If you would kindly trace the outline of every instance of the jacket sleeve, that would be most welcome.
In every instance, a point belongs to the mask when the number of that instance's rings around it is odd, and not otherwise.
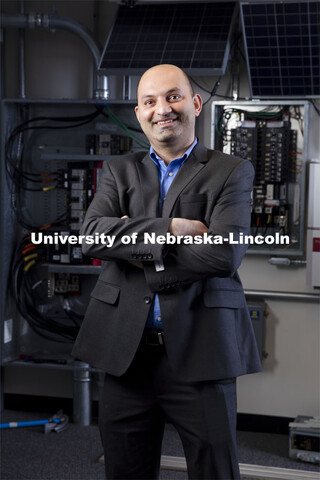
[[[241,233],[247,235],[250,229],[251,195],[254,174],[254,170],[249,160],[238,164],[232,171],[226,181],[219,195],[212,211],[208,228],[208,235],[217,236],[222,239],[222,243],[212,244],[208,243],[196,244],[177,244],[168,248],[164,259],[164,270],[157,272],[152,264],[144,264],[145,276],[150,288],[154,292],[211,277],[232,277],[239,267],[247,248],[245,244],[234,244],[228,241],[231,232],[236,241]]]
[[[167,218],[152,218],[122,219],[120,218],[128,213],[121,206],[117,184],[108,162],[104,162],[103,169],[99,182],[99,187],[89,207],[83,224],[80,230],[80,235],[84,236],[82,243],[83,254],[104,260],[114,259],[132,261],[130,260],[159,261],[162,257],[162,253],[164,245],[153,244],[147,245],[143,244],[144,232],[154,232],[158,235],[164,235],[168,230],[171,219]],[[87,242],[85,237],[100,238],[102,234],[114,237],[114,241],[113,245],[109,247],[102,240],[92,243]],[[137,238],[125,244],[122,240],[125,235],[130,237],[137,234]]]

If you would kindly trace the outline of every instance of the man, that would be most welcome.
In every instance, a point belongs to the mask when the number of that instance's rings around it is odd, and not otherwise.
[[[237,270],[247,247],[228,242],[229,233],[248,233],[253,170],[250,162],[207,149],[195,137],[195,120],[201,112],[202,102],[200,95],[194,94],[186,73],[172,65],[159,65],[148,70],[143,74],[138,87],[138,104],[135,110],[139,122],[151,145],[150,153],[140,152],[112,159],[105,163],[98,190],[89,208],[81,233],[89,236],[97,232],[116,237],[113,245],[84,245],[84,252],[105,262],[88,308],[73,354],[106,372],[103,398],[100,407],[100,428],[105,454],[106,474],[108,479],[158,479],[162,438],[165,421],[171,422],[180,434],[186,457],[190,479],[238,479],[239,473],[236,451],[236,376],[261,370],[253,332]],[[226,240],[211,244],[213,237]]]

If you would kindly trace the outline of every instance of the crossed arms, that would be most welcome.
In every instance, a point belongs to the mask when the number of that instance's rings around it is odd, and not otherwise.
[[[246,250],[246,245],[233,245],[226,243],[214,245],[207,244],[193,245],[181,244],[175,245],[143,244],[143,236],[145,232],[157,235],[164,235],[168,232],[175,236],[182,235],[202,235],[206,232],[211,235],[218,235],[225,239],[231,231],[236,237],[239,233],[247,234],[249,227],[250,209],[253,174],[253,168],[250,162],[239,162],[225,181],[212,210],[208,226],[197,220],[192,220],[184,218],[128,218],[125,204],[119,192],[116,180],[107,162],[105,162],[104,171],[99,183],[99,188],[89,208],[83,225],[79,233],[85,235],[92,235],[97,232],[117,236],[112,248],[106,248],[104,244],[83,245],[83,252],[87,255],[105,260],[123,260],[131,262],[136,259],[141,259],[147,282],[152,291],[160,291],[167,285],[173,284],[190,283],[202,279],[215,276],[222,277],[232,276],[239,266]],[[120,240],[123,235],[131,235],[138,232],[136,244],[123,245]],[[164,270],[156,271],[155,262],[163,262]]]

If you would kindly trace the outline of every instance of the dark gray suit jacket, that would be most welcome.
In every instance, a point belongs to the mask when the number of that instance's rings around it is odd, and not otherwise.
[[[83,250],[85,254],[105,261],[98,281],[92,292],[85,318],[73,350],[73,355],[117,377],[125,372],[133,359],[144,329],[154,292],[159,293],[165,343],[170,364],[180,378],[189,381],[202,381],[233,377],[261,370],[260,361],[241,283],[237,271],[246,249],[246,245],[219,244],[181,245],[144,244],[143,232],[166,235],[172,216],[200,220],[208,226],[209,234],[227,237],[231,231],[236,236],[239,232],[248,233],[250,220],[250,197],[254,172],[250,162],[215,151],[208,150],[199,142],[176,176],[165,199],[161,218],[157,217],[159,197],[159,181],[157,167],[144,152],[114,158],[105,162],[98,190],[89,208],[80,234],[93,236],[95,232],[117,236],[113,247],[109,248],[102,244],[84,245]],[[122,235],[129,235],[138,232],[137,244],[124,245],[121,241]],[[131,260],[142,260],[144,268],[140,269],[130,263]],[[163,260],[164,270],[156,271],[154,262]],[[130,219],[119,219],[126,214]]]

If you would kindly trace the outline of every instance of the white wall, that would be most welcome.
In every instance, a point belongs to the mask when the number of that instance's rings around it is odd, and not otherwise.
[[[267,301],[269,314],[266,320],[266,351],[270,354],[264,362],[264,373],[239,378],[238,384],[239,404],[239,412],[281,416],[294,416],[298,414],[319,415],[319,305],[303,302]],[[85,45],[77,38],[69,32],[46,32],[42,30],[26,31],[26,43],[27,97],[32,98],[92,98],[92,59]],[[266,257],[247,256],[239,270],[245,289],[281,291],[312,292],[312,288],[306,286],[305,275],[305,268],[281,268],[269,265]],[[9,393],[28,393],[32,394],[70,397],[72,393],[72,377],[67,373],[45,372],[39,369],[34,370],[7,368],[5,378],[5,391]],[[94,18],[95,2],[86,0],[76,1],[26,1],[26,11],[51,12],[54,3],[58,14],[72,17],[90,29],[98,29],[101,42],[105,39],[116,5],[105,1],[98,2],[99,18]],[[7,34],[6,64],[7,66],[6,87],[7,97],[16,97],[18,93],[18,46],[16,30],[11,29]],[[208,146],[210,142],[210,105],[206,106],[199,124],[199,134]],[[241,96],[248,96],[248,83],[245,71],[245,66],[241,63]],[[12,1],[2,1],[2,10],[6,12],[18,12],[20,2]],[[216,79],[201,79],[197,77],[200,83],[212,88]],[[218,93],[228,93],[228,79],[224,79]],[[207,98],[205,92],[202,97]]]
[[[312,303],[266,299],[268,315],[266,319],[266,338],[265,349],[269,356],[263,361],[264,371],[260,374],[255,374],[240,378],[238,384],[238,397],[239,411],[249,413],[283,416],[310,415],[319,415],[320,370],[319,355],[319,304]],[[245,289],[254,290],[263,290],[287,292],[313,292],[312,288],[306,286],[306,268],[293,267],[287,268],[271,266],[264,257],[246,256],[240,268],[240,273]]]

